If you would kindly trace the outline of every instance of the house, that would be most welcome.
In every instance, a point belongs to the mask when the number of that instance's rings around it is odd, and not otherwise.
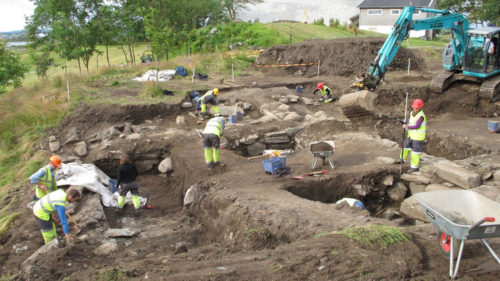
[[[418,8],[427,8],[436,9],[436,0],[366,0],[358,5],[359,11],[359,15],[358,22],[360,30],[368,30],[386,34],[391,34],[393,26],[405,6],[414,6]],[[432,38],[432,30],[413,30],[409,32],[411,37],[421,37]],[[431,14],[425,13],[417,9],[413,15],[413,19],[421,19],[435,16],[435,14]]]

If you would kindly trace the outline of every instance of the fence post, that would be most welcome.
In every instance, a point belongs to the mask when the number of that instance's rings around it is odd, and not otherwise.
[[[232,81],[234,84],[234,62],[232,65]]]
[[[411,62],[411,58],[408,58],[408,77],[410,74],[410,68]]]
[[[69,80],[67,80],[67,97],[69,103],[70,101],[70,95],[69,84]]]
[[[318,60],[317,76],[318,78],[320,75],[320,60]]]
[[[292,44],[292,27],[290,26],[289,40],[289,44]]]
[[[195,70],[195,66],[193,67],[192,80],[192,84],[194,84]]]

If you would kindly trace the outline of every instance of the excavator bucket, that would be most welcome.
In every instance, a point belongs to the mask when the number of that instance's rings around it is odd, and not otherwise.
[[[361,118],[369,116],[376,115],[374,108],[374,102],[377,96],[376,94],[367,90],[362,90],[343,95],[339,100],[339,104],[343,110],[344,114],[350,119],[357,118]]]

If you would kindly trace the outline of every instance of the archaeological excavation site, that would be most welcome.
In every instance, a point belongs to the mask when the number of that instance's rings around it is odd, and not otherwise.
[[[68,213],[81,226],[78,230],[70,223],[74,241],[62,247],[55,240],[45,246],[31,212],[27,211],[14,221],[2,242],[0,268],[20,280],[445,280],[449,278],[450,262],[449,248],[460,254],[457,280],[498,280],[500,264],[492,253],[500,253],[500,227],[497,222],[484,221],[482,233],[471,232],[461,251],[459,247],[464,240],[451,237],[447,244],[440,235],[447,233],[436,226],[450,227],[449,232],[462,230],[457,226],[477,223],[475,214],[491,203],[493,207],[485,211],[487,217],[500,213],[500,134],[489,130],[488,124],[500,121],[500,102],[480,96],[478,83],[456,82],[440,94],[430,87],[430,81],[442,71],[441,63],[430,59],[420,50],[401,48],[381,83],[375,90],[359,92],[356,102],[345,99],[356,90],[351,87],[356,76],[364,72],[377,53],[384,39],[356,39],[311,40],[290,45],[282,45],[263,50],[254,65],[298,64],[318,60],[322,64],[269,68],[255,68],[233,81],[213,78],[198,84],[200,94],[218,87],[218,107],[226,125],[220,140],[220,165],[207,169],[201,135],[209,119],[200,119],[190,92],[174,79],[166,84],[184,97],[180,103],[118,106],[105,104],[79,107],[56,128],[50,129],[40,148],[60,155],[64,164],[57,174],[58,184],[64,188],[78,188],[82,194],[82,200],[69,204]],[[421,99],[426,117],[426,135],[418,171],[410,172],[410,161],[399,162],[405,131],[399,121],[409,114],[414,99]],[[131,201],[126,203],[123,214],[115,213],[117,196],[109,181],[116,178],[121,153],[126,153],[137,167],[142,213],[136,217]],[[350,230],[374,228],[397,230],[403,234],[403,241],[387,245],[364,243],[345,234]],[[321,103],[313,93],[319,83],[324,83],[333,92],[334,102]],[[32,199],[33,187],[28,182],[17,191],[24,209]],[[429,216],[445,217],[455,211],[471,222],[432,222]],[[133,99],[140,89],[111,93]],[[418,194],[432,194],[436,202]],[[470,191],[478,196],[477,201],[470,197]]]

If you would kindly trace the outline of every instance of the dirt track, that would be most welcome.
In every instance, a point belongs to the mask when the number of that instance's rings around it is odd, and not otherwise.
[[[321,59],[321,76],[316,78],[317,68],[308,67],[266,70],[236,79],[237,86],[220,84],[223,103],[231,108],[238,102],[251,104],[242,121],[227,127],[225,134],[226,149],[220,154],[224,166],[209,170],[204,167],[203,152],[195,130],[204,126],[178,105],[157,105],[120,107],[103,105],[92,108],[81,108],[64,120],[59,128],[52,132],[63,144],[74,129],[89,145],[89,153],[80,161],[94,164],[113,178],[118,164],[114,151],[128,152],[135,161],[143,164],[170,155],[175,171],[167,176],[159,175],[156,164],[139,176],[140,192],[148,197],[153,209],[145,209],[142,218],[133,218],[131,207],[125,217],[116,216],[112,210],[104,209],[105,217],[85,227],[74,245],[53,251],[37,260],[28,273],[21,264],[43,243],[30,212],[26,211],[14,223],[2,241],[0,268],[3,273],[17,274],[17,280],[104,280],[119,280],[119,273],[126,280],[434,280],[445,280],[448,275],[448,262],[437,248],[435,227],[406,217],[397,212],[386,218],[382,215],[395,208],[399,210],[400,203],[389,200],[386,192],[391,187],[381,183],[389,176],[400,181],[399,165],[380,162],[377,157],[397,158],[402,131],[394,119],[403,116],[404,90],[409,86],[410,100],[418,97],[424,99],[429,131],[423,166],[434,157],[462,160],[485,155],[491,159],[498,156],[499,134],[488,134],[485,120],[498,120],[499,105],[476,99],[477,85],[462,84],[454,86],[442,95],[432,93],[424,82],[440,70],[414,52],[404,49],[386,77],[386,83],[377,89],[378,116],[355,121],[346,118],[337,104],[307,104],[304,99],[287,104],[284,116],[294,112],[298,117],[287,120],[279,115],[277,120],[262,119],[266,108],[270,111],[282,106],[280,98],[295,94],[295,85],[304,86],[302,96],[310,98],[315,83],[323,81],[339,94],[348,93],[354,76],[366,68],[381,44],[380,40],[342,40],[332,41],[309,41],[288,47],[280,46],[264,51],[257,64],[297,63]],[[263,142],[268,149],[293,149],[286,159],[291,175],[279,178],[265,174],[261,160],[247,161],[254,151],[242,142],[256,134],[260,142],[276,132],[285,132],[290,142]],[[350,227],[376,223],[400,227],[410,237],[408,242],[382,248],[362,245],[332,232]],[[471,240],[466,246],[459,272],[459,280],[497,280],[500,268],[480,243]],[[329,172],[321,176],[296,180],[291,177],[311,171],[312,155],[307,149],[310,141],[335,140],[334,169],[324,166]],[[128,227],[142,230],[136,238],[116,238],[118,251],[101,256],[92,252],[103,243],[101,233],[110,228]],[[203,199],[188,207],[183,207],[183,199],[187,189],[194,185],[203,193]],[[358,196],[368,208],[363,210],[333,203],[342,198]],[[26,185],[19,189],[21,211],[31,198],[31,187]],[[112,127],[119,131],[105,148],[98,136]],[[404,70],[408,55],[415,61],[415,69],[409,78]],[[74,143],[69,142],[61,148],[60,155],[73,156]],[[498,183],[489,178],[482,183],[494,186],[496,196],[500,195]],[[500,240],[494,238],[489,243],[500,253]],[[132,138],[125,131],[128,125],[141,138]],[[186,124],[181,126],[176,125],[176,116],[185,116]],[[86,217],[77,206],[74,216],[84,221]],[[364,197],[355,187],[372,187]],[[361,44],[363,51],[354,53],[352,46]],[[80,205],[93,197],[87,192]],[[27,250],[15,252],[15,248],[27,246]],[[325,117],[316,116],[322,110]]]

